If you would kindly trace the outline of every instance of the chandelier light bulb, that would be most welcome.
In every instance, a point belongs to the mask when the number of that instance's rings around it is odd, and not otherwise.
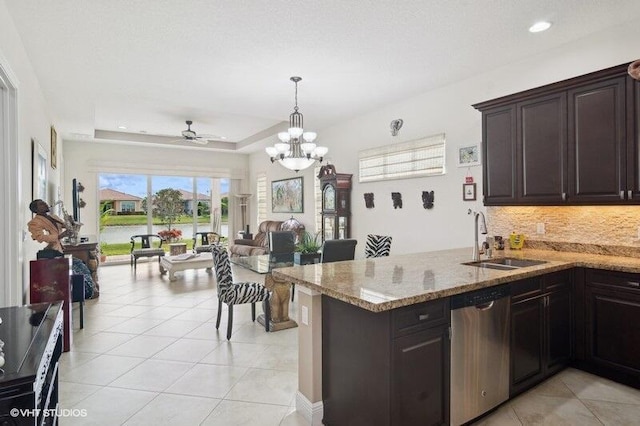
[[[303,139],[308,142],[310,143],[314,142],[317,137],[317,133],[315,132],[304,132],[303,135]]]
[[[316,148],[316,144],[306,142],[308,143],[302,143],[300,146],[301,149],[303,153],[307,155],[311,155],[315,149]]]
[[[292,127],[288,129],[288,132],[291,137],[291,138],[298,139],[303,133],[303,128],[297,127]]]
[[[316,155],[321,158],[325,156],[328,152],[328,148],[323,146],[319,146],[315,148],[314,153]]]
[[[285,143],[276,143],[274,146],[278,153],[285,153],[289,151],[289,144]]]
[[[278,150],[274,147],[266,147],[265,150],[267,154],[271,157],[276,157],[278,154]]]
[[[290,141],[291,137],[289,133],[287,132],[279,132],[278,135],[279,140],[285,143],[287,143]]]

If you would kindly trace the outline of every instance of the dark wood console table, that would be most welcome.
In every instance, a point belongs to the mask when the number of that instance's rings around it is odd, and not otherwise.
[[[99,290],[97,269],[99,265],[98,242],[95,237],[90,236],[88,241],[79,243],[75,245],[67,244],[64,245],[64,254],[69,254],[83,261],[87,266],[92,276],[93,281],[96,285],[96,290]]]
[[[63,336],[63,347],[65,352],[70,351],[72,340],[72,322],[71,303],[72,299],[71,268],[71,257],[65,257],[61,258],[30,260],[30,303],[58,302],[62,302],[64,331]]]
[[[0,317],[3,321],[0,325],[0,338],[4,343],[3,349],[5,361],[0,378],[0,424],[19,425],[53,425],[57,423],[58,393],[58,363],[62,350],[63,319],[62,318],[62,303],[42,303],[18,307],[0,308]]]

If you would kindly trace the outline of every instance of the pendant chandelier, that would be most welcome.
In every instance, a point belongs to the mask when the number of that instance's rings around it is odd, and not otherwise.
[[[277,161],[284,167],[291,170],[297,171],[305,169],[309,167],[317,161],[322,162],[324,156],[328,153],[328,148],[321,146],[317,146],[314,142],[317,137],[316,132],[304,132],[303,123],[303,114],[299,112],[297,97],[297,86],[299,81],[301,81],[301,77],[294,76],[289,79],[295,83],[295,103],[294,112],[290,114],[288,131],[278,133],[278,137],[280,141],[271,147],[267,147],[265,150],[270,157],[272,163]]]

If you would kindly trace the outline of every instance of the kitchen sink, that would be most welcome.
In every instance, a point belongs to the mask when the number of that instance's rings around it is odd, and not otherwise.
[[[526,267],[534,266],[542,264],[547,263],[546,261],[523,259],[509,258],[499,258],[495,259],[491,259],[473,262],[467,262],[462,265],[466,265],[484,268],[502,270],[512,270],[521,268]]]

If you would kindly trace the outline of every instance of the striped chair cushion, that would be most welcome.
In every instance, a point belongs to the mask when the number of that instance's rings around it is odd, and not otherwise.
[[[392,239],[392,236],[383,236],[379,235],[369,234],[367,237],[365,248],[365,258],[371,258],[378,257],[389,256]]]
[[[250,282],[244,282],[234,283],[228,254],[225,248],[218,244],[213,244],[211,248],[218,287],[218,296],[221,301],[228,304],[233,304],[252,303],[267,300],[269,299],[269,290],[260,283]]]

